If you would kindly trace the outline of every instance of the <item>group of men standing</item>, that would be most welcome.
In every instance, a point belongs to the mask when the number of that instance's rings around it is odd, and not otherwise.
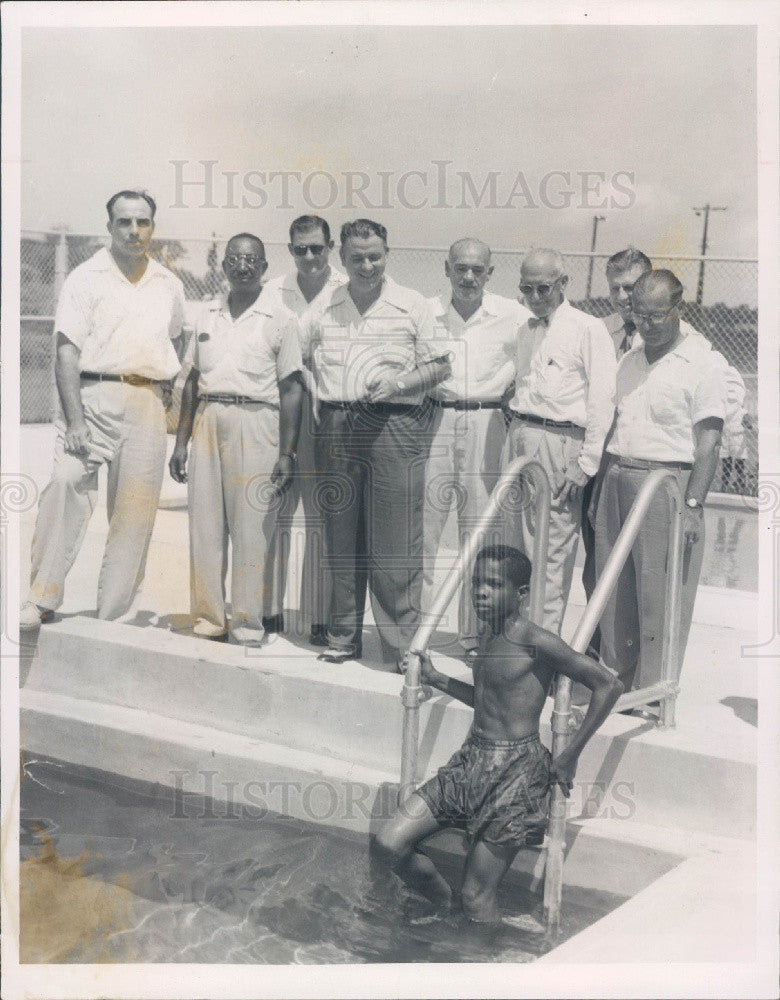
[[[686,499],[682,647],[687,637],[703,549],[702,507],[716,468],[723,419],[739,419],[740,378],[706,340],[681,321],[682,287],[670,271],[653,271],[648,257],[633,248],[610,257],[606,274],[615,311],[605,322],[573,307],[566,299],[567,276],[561,254],[533,249],[522,262],[519,289],[523,303],[486,291],[493,268],[489,246],[471,237],[456,241],[443,264],[451,292],[431,301],[385,274],[389,250],[385,227],[366,218],[344,224],[340,236],[341,273],[329,262],[334,243],[325,219],[304,215],[291,225],[289,248],[296,270],[265,284],[266,252],[258,236],[242,232],[229,240],[222,265],[230,290],[204,305],[182,353],[186,379],[170,473],[189,486],[191,609],[195,635],[259,646],[266,631],[280,628],[292,512],[302,502],[306,527],[300,606],[322,660],[340,663],[362,654],[363,613],[368,592],[385,662],[398,666],[433,598],[436,562],[445,523],[455,501],[461,546],[475,526],[504,467],[520,454],[541,461],[552,489],[543,625],[559,634],[572,580],[578,538],[585,535],[585,590],[591,591],[646,474],[657,466],[674,470]],[[173,346],[183,327],[183,291],[179,279],[147,257],[156,208],[149,194],[123,190],[108,202],[110,244],[67,278],[56,314],[56,377],[61,401],[53,477],[42,495],[33,545],[31,591],[21,614],[21,627],[32,628],[53,617],[92,512],[99,466],[109,465],[109,529],[98,594],[98,617],[116,619],[127,613],[142,576],[165,465],[165,391],[181,365]],[[627,687],[656,677],[663,629],[668,514],[665,497],[656,498],[601,622],[601,655]],[[504,512],[495,529],[502,539],[530,553],[535,525],[528,507]],[[479,628],[462,588],[457,635],[466,653],[477,645]],[[232,543],[231,616],[225,613],[228,540]]]

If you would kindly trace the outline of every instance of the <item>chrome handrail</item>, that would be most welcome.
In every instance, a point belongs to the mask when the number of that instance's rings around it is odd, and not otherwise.
[[[622,695],[612,711],[618,711],[657,700],[661,701],[660,723],[664,726],[674,726],[675,699],[678,691],[680,610],[682,582],[683,532],[683,500],[675,472],[667,469],[658,469],[650,472],[640,489],[604,567],[570,644],[576,652],[584,652],[600,619],[640,530],[642,522],[659,488],[668,481],[671,485],[668,494],[672,515],[664,642],[662,656],[662,678],[659,683]],[[548,935],[555,936],[559,930],[567,801],[560,787],[556,784],[552,789],[548,826],[544,895],[544,916]],[[554,704],[551,722],[553,760],[568,744],[568,722],[570,713],[571,679],[560,674],[557,678]]]
[[[419,731],[419,706],[428,697],[420,683],[421,671],[421,657],[425,652],[436,628],[461,583],[461,579],[470,566],[506,495],[521,474],[530,478],[535,486],[536,514],[529,606],[529,618],[541,624],[543,618],[551,494],[548,476],[540,462],[533,458],[519,457],[509,464],[492,493],[487,506],[475,529],[448,575],[425,621],[414,635],[408,654],[402,696],[404,715],[401,760],[400,803],[413,791],[416,778]]]

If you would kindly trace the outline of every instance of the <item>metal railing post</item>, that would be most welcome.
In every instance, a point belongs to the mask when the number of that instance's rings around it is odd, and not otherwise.
[[[660,698],[662,706],[662,725],[673,725],[676,690],[676,662],[679,657],[679,634],[682,555],[682,496],[674,471],[658,469],[650,472],[640,489],[609,556],[570,644],[576,652],[584,652],[601,617],[611,593],[615,587],[653,498],[662,484],[670,481],[669,499],[674,509],[670,542],[669,580],[666,597],[667,616],[664,644],[663,676],[659,684],[620,697],[612,712]],[[563,852],[565,840],[567,801],[559,785],[552,788],[549,816],[543,907],[547,934],[554,937],[559,931],[562,892]],[[570,708],[571,682],[569,678],[558,676],[551,725],[553,737],[553,758],[567,746]]]
[[[668,576],[664,620],[665,624],[664,643],[662,655],[662,679],[669,687],[669,691],[660,701],[659,725],[663,728],[672,728],[675,724],[675,712],[678,689],[677,684],[680,673],[680,636],[682,592],[684,508],[680,489],[674,481],[676,488],[668,491],[672,520],[672,528],[669,553]]]
[[[509,464],[492,493],[487,506],[475,529],[446,578],[425,621],[417,630],[410,646],[402,693],[404,711],[399,802],[403,802],[413,789],[416,781],[420,704],[426,697],[420,682],[421,655],[425,653],[434,631],[461,583],[462,578],[471,565],[507,494],[521,474],[530,478],[535,486],[536,518],[529,613],[531,620],[541,623],[544,609],[546,571],[551,495],[548,477],[542,465],[535,459],[520,457]]]

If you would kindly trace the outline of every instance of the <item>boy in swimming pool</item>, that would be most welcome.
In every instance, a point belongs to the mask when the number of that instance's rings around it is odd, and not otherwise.
[[[609,713],[623,689],[621,681],[593,659],[575,652],[555,635],[529,621],[526,614],[532,565],[526,556],[510,546],[496,545],[482,548],[476,558],[472,583],[472,600],[478,618],[486,625],[473,663],[474,685],[458,680],[436,671],[427,655],[422,662],[422,681],[474,708],[474,720],[465,743],[439,772],[410,796],[376,837],[372,847],[374,857],[445,911],[449,909],[451,893],[448,885],[428,857],[416,850],[419,843],[443,826],[457,826],[467,830],[469,845],[461,894],[462,911],[474,921],[498,923],[497,889],[520,848],[541,844],[546,828],[550,787],[557,782],[568,797],[581,750]],[[554,674],[562,673],[592,690],[588,712],[566,748],[553,761],[538,737],[539,720]]]

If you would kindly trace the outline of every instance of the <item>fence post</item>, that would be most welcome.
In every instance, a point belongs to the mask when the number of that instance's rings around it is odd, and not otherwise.
[[[54,313],[56,314],[57,305],[68,271],[68,247],[66,231],[63,227],[59,232],[58,240],[55,246],[54,271]],[[50,414],[50,420],[55,420],[58,408],[58,393],[54,369],[57,348],[56,341],[56,330],[52,324],[51,379],[50,383],[52,394]]]
[[[66,232],[64,230],[59,233],[58,240],[55,249],[54,274],[54,301],[55,309],[61,293],[64,282],[68,272],[68,248]]]

